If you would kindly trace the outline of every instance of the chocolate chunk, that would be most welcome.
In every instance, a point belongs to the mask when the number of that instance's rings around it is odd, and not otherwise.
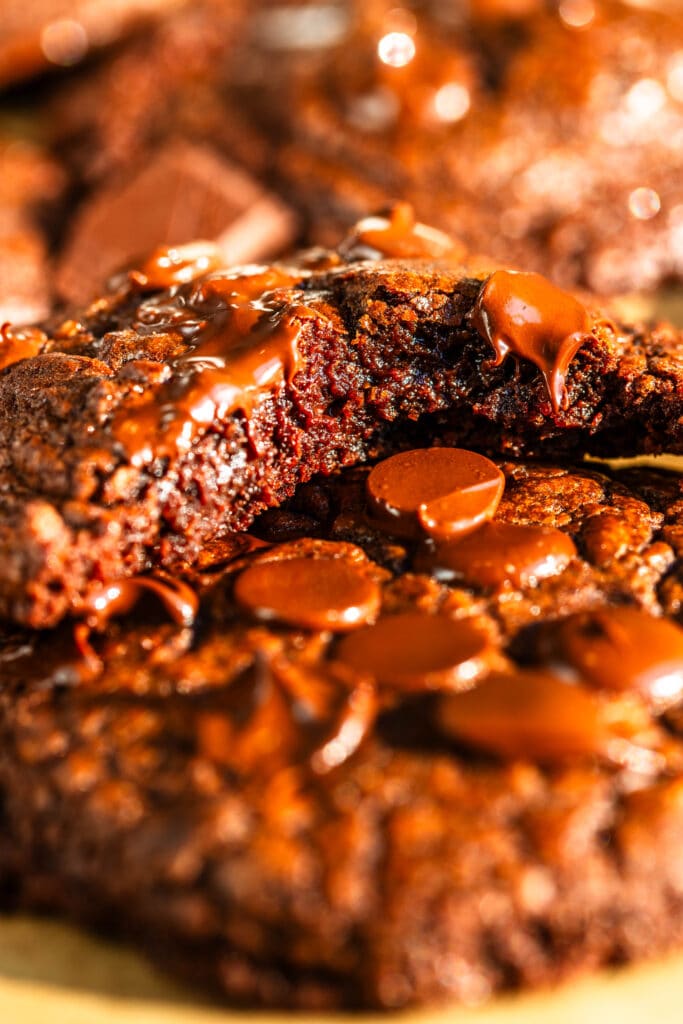
[[[453,620],[443,615],[430,615],[418,612],[406,612],[383,617],[374,625],[345,637],[338,646],[337,656],[344,662],[357,670],[370,672],[380,683],[406,691],[420,691],[444,689],[465,690],[487,671],[492,655],[491,641],[484,631],[465,621]]]
[[[584,678],[605,689],[619,691],[635,690],[659,707],[679,701],[683,695],[683,630],[672,621],[655,617],[635,607],[623,606],[582,613],[562,619],[545,639],[543,651],[545,658],[572,666]]]
[[[186,143],[170,143],[151,156],[148,163],[122,183],[104,187],[87,201],[75,221],[61,259],[56,278],[58,292],[70,301],[77,302],[91,299],[111,274],[133,264],[160,245],[177,246],[203,238],[216,243],[224,262],[245,263],[277,254],[293,240],[296,226],[292,214],[280,200],[267,193],[252,179],[207,147]]]
[[[373,513],[397,535],[411,537],[419,535],[420,527],[433,537],[443,539],[463,536],[494,515],[504,489],[504,476],[491,461],[473,452],[454,448],[430,448],[400,453],[376,465],[367,478],[367,491]]]
[[[240,604],[258,618],[265,620],[276,620],[305,629],[344,631],[356,628],[374,620],[380,610],[381,598],[379,587],[365,572],[341,559],[290,558],[277,562],[269,561],[252,566],[241,574],[235,585],[235,597]]]
[[[592,321],[586,309],[571,295],[559,289],[540,274],[498,270],[493,273],[482,287],[472,319],[474,326],[491,344],[496,354],[490,365],[500,365],[508,355],[529,359],[541,369],[555,412],[559,409],[566,397],[565,376],[571,360],[592,333]]]
[[[555,761],[583,755],[606,754],[611,736],[601,714],[600,703],[593,694],[578,685],[570,684],[547,672],[518,670],[514,673],[493,673],[470,692],[441,696],[437,713],[439,725],[451,736],[468,744],[505,757]]]
[[[537,581],[561,573],[576,554],[574,543],[567,534],[552,527],[542,527],[495,522],[485,524],[463,539],[450,542],[425,542],[417,560],[418,568],[443,580],[462,580],[474,586],[485,588],[499,587],[507,582],[517,587],[532,585]]]

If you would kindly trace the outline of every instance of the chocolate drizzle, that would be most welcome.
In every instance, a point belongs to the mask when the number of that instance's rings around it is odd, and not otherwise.
[[[282,269],[257,267],[249,270],[209,277],[199,283],[181,287],[172,293],[174,304],[170,309],[161,301],[151,300],[140,307],[136,331],[165,329],[181,333],[189,346],[171,365],[171,377],[154,396],[115,414],[111,430],[132,464],[140,468],[158,457],[189,449],[198,431],[238,410],[248,414],[264,393],[291,379],[300,367],[298,343],[303,321],[319,315],[290,293],[305,274]]]
[[[482,286],[472,317],[473,326],[493,347],[496,356],[489,365],[499,366],[508,355],[531,360],[542,373],[555,413],[567,405],[567,395],[565,381],[567,370],[576,353],[592,334],[593,324],[587,310],[571,295],[556,287],[540,274],[501,270],[493,273]]]

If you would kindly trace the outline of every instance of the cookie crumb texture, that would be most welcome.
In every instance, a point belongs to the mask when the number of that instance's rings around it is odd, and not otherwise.
[[[174,973],[218,989],[236,1003],[317,1008],[397,1007],[447,1001],[476,1004],[505,989],[553,984],[577,972],[661,953],[683,943],[679,857],[683,839],[681,687],[680,477],[650,470],[614,472],[502,462],[507,485],[491,524],[551,529],[565,535],[570,555],[543,578],[445,584],[414,568],[421,539],[399,537],[373,515],[363,468],[306,483],[286,506],[257,518],[252,531],[206,546],[200,568],[184,581],[200,596],[199,612],[176,616],[163,586],[140,588],[136,607],[106,621],[103,605],[84,633],[67,621],[53,631],[6,631],[0,649],[0,782],[3,792],[2,868],[15,906],[53,910],[131,938]],[[282,593],[303,574],[309,582],[300,622],[295,585],[286,604]],[[636,624],[644,643],[634,648],[619,628]],[[263,593],[270,566],[277,584],[272,601]],[[335,616],[315,619],[316,596]],[[526,557],[524,544],[507,552],[509,562]],[[363,669],[353,659],[364,644]]]

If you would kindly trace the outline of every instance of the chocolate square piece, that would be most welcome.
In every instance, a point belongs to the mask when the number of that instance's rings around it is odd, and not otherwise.
[[[161,244],[178,245],[198,239],[216,241],[227,263],[242,263],[275,255],[293,241],[296,228],[293,214],[280,200],[266,192],[254,180],[206,147],[182,142],[175,142],[167,145],[125,181],[97,192],[85,205],[75,223],[57,272],[57,290],[66,299],[74,302],[87,301],[97,292],[111,274],[126,267]]]

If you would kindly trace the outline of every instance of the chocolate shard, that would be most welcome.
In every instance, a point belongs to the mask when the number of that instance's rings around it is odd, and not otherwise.
[[[411,431],[492,452],[621,455],[645,451],[683,451],[683,334],[670,326],[615,325],[601,314],[589,314],[579,351],[556,339],[556,309],[534,308],[533,316],[546,316],[553,337],[551,374],[564,399],[554,405],[533,344],[544,342],[537,331],[498,365],[491,341],[476,329],[490,276],[459,265],[451,254],[442,260],[385,258],[373,219],[373,259],[346,263],[337,252],[313,252],[290,264],[215,269],[201,278],[150,294],[149,268],[119,280],[116,290],[52,331],[39,355],[10,364],[0,376],[0,614],[35,626],[53,624],[86,597],[99,580],[135,574],[151,566],[170,568],[196,563],[204,546],[230,531],[245,529],[260,511],[278,504],[314,473],[361,461],[378,452],[406,447]],[[196,251],[185,261],[177,249],[154,257],[165,273],[177,266],[184,281]],[[497,296],[496,330],[505,331],[505,316],[514,314],[514,274],[507,299]],[[389,248],[396,246],[396,226],[390,217],[385,223]],[[404,229],[423,239],[425,232],[402,215]]]
[[[100,188],[84,205],[75,221],[60,260],[56,278],[58,293],[71,302],[87,302],[102,289],[110,275],[128,266],[159,244],[180,245],[198,239],[214,240],[227,264],[261,260],[276,255],[293,242],[297,227],[294,215],[282,201],[267,192],[251,178],[208,147],[184,142],[171,142],[150,156],[144,165],[118,184]]]

